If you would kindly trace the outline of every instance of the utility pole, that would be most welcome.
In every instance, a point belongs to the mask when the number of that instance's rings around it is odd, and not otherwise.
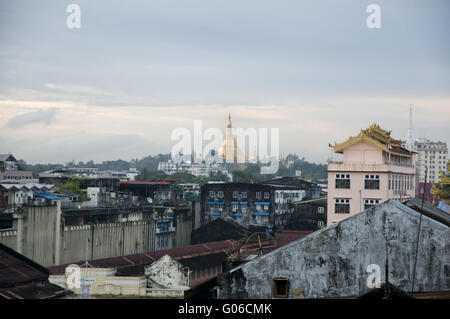
[[[425,177],[425,181],[423,190],[421,207],[420,214],[418,229],[417,236],[416,245],[415,258],[414,262],[413,275],[411,293],[414,292],[414,288],[416,272],[416,267],[418,254],[418,250],[420,235],[421,226],[422,218],[422,214],[424,202],[425,193],[426,191],[427,179],[428,167],[426,167]]]

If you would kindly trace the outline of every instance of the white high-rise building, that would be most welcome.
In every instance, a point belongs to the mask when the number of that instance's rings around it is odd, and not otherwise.
[[[444,171],[447,175],[447,162],[448,152],[447,143],[443,142],[433,142],[425,138],[418,138],[415,142],[415,152],[417,152],[416,163],[417,174],[417,178],[419,183],[423,183],[425,179],[425,171],[428,166],[428,173],[427,182],[436,183],[440,183],[440,170]]]

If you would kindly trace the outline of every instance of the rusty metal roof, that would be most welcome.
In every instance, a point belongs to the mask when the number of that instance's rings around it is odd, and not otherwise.
[[[87,261],[91,266],[96,267],[104,268],[108,267],[115,268],[123,274],[135,274],[145,266],[149,265],[163,256],[167,254],[180,262],[184,260],[201,256],[216,254],[221,252],[230,251],[239,248],[239,243],[231,240],[226,240],[222,241],[212,242],[188,246],[164,250],[152,251],[129,255],[93,260]],[[61,265],[49,267],[50,274],[64,274],[66,268],[69,264]],[[74,264],[82,265],[86,262],[81,261],[76,263],[69,263]]]
[[[49,273],[47,269],[24,256],[12,249],[0,243],[0,288],[9,287],[37,280],[48,280]]]
[[[0,289],[0,299],[46,299],[60,297],[66,295],[67,291],[59,286],[52,284],[48,282],[42,283],[44,284],[28,283],[12,287]]]
[[[450,299],[450,291],[438,291],[436,292],[418,292],[412,293],[413,298],[418,299]]]
[[[314,232],[315,231],[309,230],[304,231],[294,230],[285,230],[283,231],[277,232],[276,235],[277,247],[280,247],[285,245],[293,241],[306,236]]]
[[[44,267],[35,262],[12,249],[0,243],[0,299],[41,299],[58,297],[66,294],[66,291],[60,287],[52,284],[48,282],[49,271]]]

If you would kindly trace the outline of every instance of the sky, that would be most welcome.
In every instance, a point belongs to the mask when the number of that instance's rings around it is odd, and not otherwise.
[[[72,161],[130,160],[160,153],[169,153],[176,142],[171,140],[172,130],[183,127],[193,131],[193,120],[203,120],[203,128],[215,127],[225,130],[229,112],[235,128],[279,128],[280,155],[295,153],[313,162],[325,163],[330,154],[328,143],[342,142],[374,123],[391,132],[394,138],[406,139],[409,123],[409,106],[413,109],[414,136],[450,143],[450,1],[434,0],[431,6],[427,0],[368,1],[228,0],[154,0],[150,1],[62,0],[46,1],[0,0],[0,153],[9,153],[29,163],[62,163]],[[67,28],[67,6],[74,3],[80,6],[80,28]],[[368,28],[366,21],[371,14],[366,8],[371,4],[379,4],[381,28]]]

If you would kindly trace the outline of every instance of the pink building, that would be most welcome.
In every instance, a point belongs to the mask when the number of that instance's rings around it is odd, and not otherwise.
[[[373,124],[367,130],[361,130],[359,135],[352,137],[340,144],[336,144],[334,148],[335,153],[343,154],[343,162],[329,161],[328,166],[328,192],[327,225],[331,225],[389,199],[393,199],[401,201],[414,197],[415,193],[415,154],[401,147],[401,141],[391,138],[390,133]]]

